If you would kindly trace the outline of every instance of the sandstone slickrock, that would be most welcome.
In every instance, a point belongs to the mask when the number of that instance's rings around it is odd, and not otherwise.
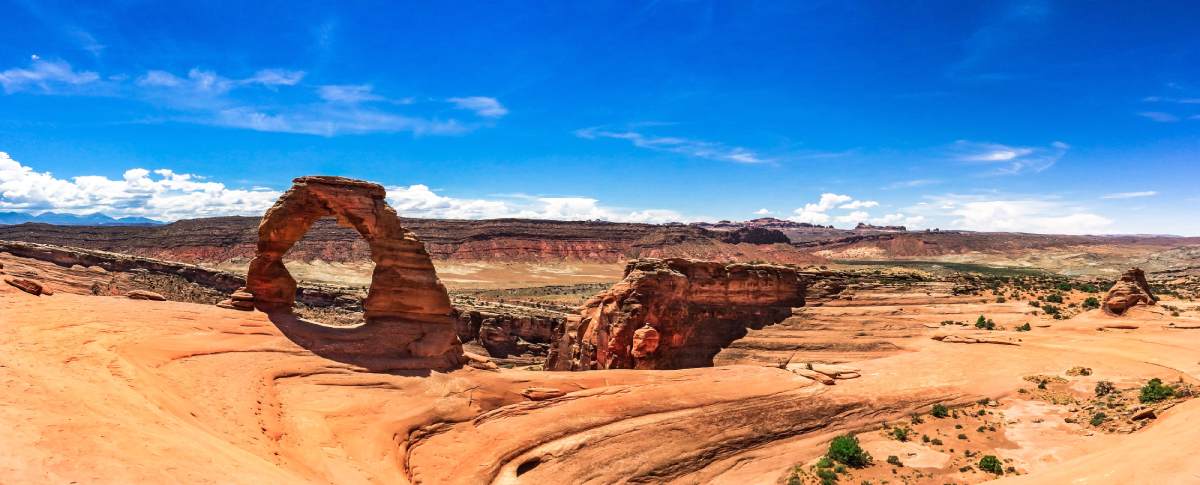
[[[1144,273],[1140,268],[1132,268],[1127,270],[1106,294],[1103,300],[1102,307],[1103,311],[1111,315],[1122,315],[1130,308],[1140,303],[1152,305],[1158,301],[1152,294]]]
[[[523,390],[521,394],[532,401],[541,401],[556,398],[565,395],[564,391],[555,388],[539,387],[531,387]]]
[[[334,216],[341,225],[354,228],[368,244],[375,267],[368,295],[363,302],[365,323],[354,328],[335,328],[277,318],[276,323],[292,338],[318,354],[366,359],[386,359],[390,367],[429,368],[450,368],[460,365],[462,358],[461,345],[455,333],[455,320],[447,292],[437,276],[430,258],[420,240],[403,226],[395,211],[385,201],[385,189],[378,184],[339,177],[309,176],[295,179],[293,185],[265,214],[260,224],[256,255],[251,261],[246,280],[247,291],[253,295],[256,308],[275,315],[290,315],[296,296],[297,283],[284,265],[283,257],[319,218]]]
[[[19,278],[10,277],[3,279],[6,283],[19,289],[27,293],[37,296],[42,294],[43,290],[43,286],[39,283],[30,279],[24,278]]]
[[[551,349],[546,368],[553,370],[579,370],[626,368],[649,369],[674,369],[711,366],[715,355],[731,342],[745,335],[748,328],[758,328],[779,322],[791,315],[793,307],[804,306],[807,279],[795,269],[781,266],[697,261],[685,259],[645,259],[632,261],[626,266],[624,279],[588,301],[578,315],[569,318],[562,335]]]
[[[162,295],[155,292],[144,290],[134,290],[127,293],[126,298],[134,299],[160,301],[164,301],[167,299]]]
[[[459,311],[456,331],[461,342],[478,341],[491,357],[504,357],[527,354],[544,357],[547,353],[551,342],[562,323],[562,318],[542,315],[520,315],[475,310]]]

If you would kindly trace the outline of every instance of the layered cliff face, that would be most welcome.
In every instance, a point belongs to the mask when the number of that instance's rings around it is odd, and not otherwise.
[[[731,264],[680,259],[647,259],[629,262],[622,281],[588,301],[578,315],[570,317],[550,353],[546,368],[553,370],[624,369],[675,369],[711,366],[715,355],[733,341],[746,335],[747,330],[779,322],[791,315],[792,308],[804,306],[807,278],[792,268],[770,265]]]

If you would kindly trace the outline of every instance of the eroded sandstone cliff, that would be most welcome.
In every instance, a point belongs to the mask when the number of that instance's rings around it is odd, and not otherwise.
[[[732,264],[681,259],[646,259],[629,262],[622,281],[589,300],[577,315],[568,318],[562,334],[551,349],[546,368],[553,370],[578,370],[628,368],[643,369],[674,369],[711,366],[715,355],[733,341],[746,335],[747,330],[779,322],[791,315],[792,308],[804,305],[808,278],[793,268],[772,265]]]

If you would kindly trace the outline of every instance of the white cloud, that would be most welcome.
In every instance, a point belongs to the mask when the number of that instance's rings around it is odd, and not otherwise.
[[[878,206],[880,204],[876,201],[865,200],[854,200],[854,201],[841,205],[837,208],[844,209],[851,209],[870,208]]]
[[[892,214],[886,214],[882,216],[869,219],[869,223],[876,225],[903,225],[909,227],[922,224],[925,220],[925,217],[919,215],[915,216],[907,215],[903,213],[894,213]]]
[[[304,71],[289,70],[283,69],[264,69],[256,72],[252,77],[242,80],[241,83],[246,84],[258,84],[266,86],[293,86],[300,82],[306,74]]]
[[[1107,194],[1101,197],[1103,199],[1125,199],[1145,197],[1150,197],[1159,194],[1155,191],[1138,191],[1134,192],[1124,192]]]
[[[1143,101],[1148,102],[1157,102],[1183,104],[1200,104],[1200,98],[1193,98],[1187,97],[1183,98],[1173,97],[1150,96],[1143,98]]]
[[[976,142],[964,140],[958,140],[951,147],[952,155],[958,160],[971,163],[992,165],[996,167],[989,175],[1016,175],[1026,173],[1038,173],[1051,167],[1066,154],[1070,146],[1064,142],[1058,141],[1053,142],[1047,147],[1022,147],[986,142]]]
[[[30,65],[26,68],[13,68],[0,72],[0,84],[6,93],[10,94],[23,91],[38,92],[45,94],[54,94],[77,89],[81,86],[96,83],[100,78],[97,73],[89,71],[75,71],[71,65],[61,60],[52,61],[44,60],[36,55],[32,55]]]
[[[119,180],[90,174],[63,180],[48,172],[38,172],[14,160],[6,152],[0,152],[0,210],[34,213],[53,212],[76,214],[102,213],[114,217],[138,216],[167,221],[188,218],[234,215],[259,216],[276,201],[282,192],[267,188],[234,189],[217,182],[204,181],[199,177],[166,169],[149,170],[141,168],[127,169]],[[439,195],[424,184],[388,187],[387,201],[402,215],[412,217],[468,219],[501,218],[505,217],[566,220],[600,220],[643,223],[688,222],[694,220],[672,210],[660,209],[627,209],[603,205],[597,199],[586,197],[511,197],[504,200],[462,199]]]
[[[243,78],[230,78],[209,70],[192,68],[184,76],[161,70],[149,70],[135,78],[122,74],[112,74],[103,78],[95,72],[76,71],[65,61],[48,61],[32,54],[30,67],[0,71],[0,85],[7,94],[27,91],[48,94],[103,94],[147,103],[167,112],[158,119],[260,131],[332,136],[351,134],[408,132],[417,135],[457,135],[476,129],[481,123],[463,123],[453,118],[441,119],[420,112],[420,107],[409,108],[412,112],[400,112],[398,106],[412,104],[412,98],[390,100],[374,93],[369,85],[322,85],[312,91],[300,84],[306,75],[304,71],[274,68],[255,71],[253,75]],[[508,112],[495,98],[465,97],[449,99],[458,107],[471,110],[481,117],[498,118]],[[292,102],[280,103],[266,91],[277,92],[287,88],[305,89],[310,99],[292,95]],[[369,107],[357,104],[376,100],[389,102]]]
[[[382,97],[372,92],[373,88],[368,85],[325,85],[318,88],[319,96],[324,100],[333,102],[354,103],[382,100]]]
[[[1138,115],[1156,122],[1167,123],[1177,122],[1181,119],[1177,116],[1169,113],[1156,111],[1137,112]]]
[[[490,118],[497,118],[502,117],[508,114],[508,110],[496,99],[491,97],[475,96],[469,97],[456,97],[447,99],[450,103],[454,104],[456,108],[473,111],[479,116]]]
[[[423,184],[388,187],[388,201],[400,214],[409,217],[464,219],[505,218],[521,218],[563,220],[602,220],[620,222],[660,223],[667,222],[686,222],[691,220],[675,211],[663,209],[630,210],[603,206],[597,199],[585,197],[513,197],[506,200],[462,199],[438,195]]]
[[[870,214],[864,211],[854,211],[835,218],[837,222],[846,223],[852,223],[865,222],[870,218]]]
[[[659,151],[681,154],[697,158],[747,164],[769,163],[773,161],[743,147],[729,146],[714,142],[675,137],[666,137],[654,136],[632,131],[611,131],[598,128],[586,128],[575,131],[575,135],[580,138],[591,140],[602,138],[624,140],[630,142],[636,147]]]
[[[760,208],[760,209],[753,212],[756,215],[764,216],[772,213],[773,212],[766,208]]]
[[[101,176],[80,176],[69,179],[61,179],[48,172],[38,172],[12,159],[6,152],[0,152],[0,209],[36,213],[49,211],[76,214],[89,214],[98,212],[115,217],[138,216],[161,220],[227,215],[259,215],[277,199],[281,192],[265,189],[231,189],[220,183],[203,181],[193,175],[176,173],[168,169],[149,170],[136,168],[125,171],[122,178],[116,180]]]
[[[1094,234],[1108,230],[1113,221],[1083,208],[1052,199],[1015,196],[987,196],[948,194],[927,197],[928,201],[909,208],[909,212],[937,219],[946,224],[941,227],[980,231],[1029,232],[1055,234]]]

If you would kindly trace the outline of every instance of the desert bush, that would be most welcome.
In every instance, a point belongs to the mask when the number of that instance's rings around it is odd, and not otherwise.
[[[942,404],[938,403],[933,405],[931,409],[931,415],[936,418],[945,418],[949,416],[949,411],[947,407]]]
[[[903,465],[899,458],[895,455],[889,455],[886,460],[888,464],[898,467],[902,467]]]
[[[1022,325],[1017,327],[1016,328],[1017,331],[1026,332],[1031,330],[1031,324],[1027,322]]]
[[[1144,386],[1140,390],[1139,401],[1143,403],[1151,403],[1163,401],[1174,396],[1174,388],[1168,385],[1163,384],[1161,379],[1153,378]]]
[[[1002,296],[997,296],[996,300],[996,303],[1005,303],[1006,301],[1006,299]]]
[[[833,485],[837,483],[839,477],[833,470],[827,469],[819,469],[816,473],[817,477],[821,480],[821,485]]]
[[[975,327],[981,329],[991,330],[995,329],[995,323],[990,319],[985,318],[983,315],[980,315],[975,324]]]
[[[1113,383],[1105,380],[1102,380],[1096,383],[1095,390],[1095,395],[1098,397],[1104,396],[1109,394],[1115,392],[1115,387]]]
[[[998,475],[1003,474],[1003,467],[999,459],[993,455],[985,455],[980,461],[978,465],[981,470]]]
[[[930,442],[932,445],[939,446],[943,445],[943,442],[939,439],[937,438],[933,438]]]
[[[894,427],[891,434],[895,439],[899,441],[904,442],[908,441],[910,431],[908,428],[900,427]]]
[[[1104,423],[1107,418],[1106,414],[1102,412],[1098,412],[1092,416],[1089,422],[1092,426],[1099,426]]]
[[[1099,301],[1096,297],[1088,297],[1083,301],[1082,306],[1085,310],[1095,309],[1100,307],[1101,305]]]
[[[1063,298],[1061,294],[1054,293],[1056,294],[1051,294],[1046,297],[1045,301],[1053,303],[1063,303]]]
[[[967,440],[968,438],[969,437],[965,434],[961,433],[957,435],[957,438],[961,440]]]
[[[871,464],[872,458],[869,453],[862,449],[857,438],[853,435],[844,435],[835,438],[830,444],[828,449],[827,456],[834,461],[856,468],[862,468]]]

